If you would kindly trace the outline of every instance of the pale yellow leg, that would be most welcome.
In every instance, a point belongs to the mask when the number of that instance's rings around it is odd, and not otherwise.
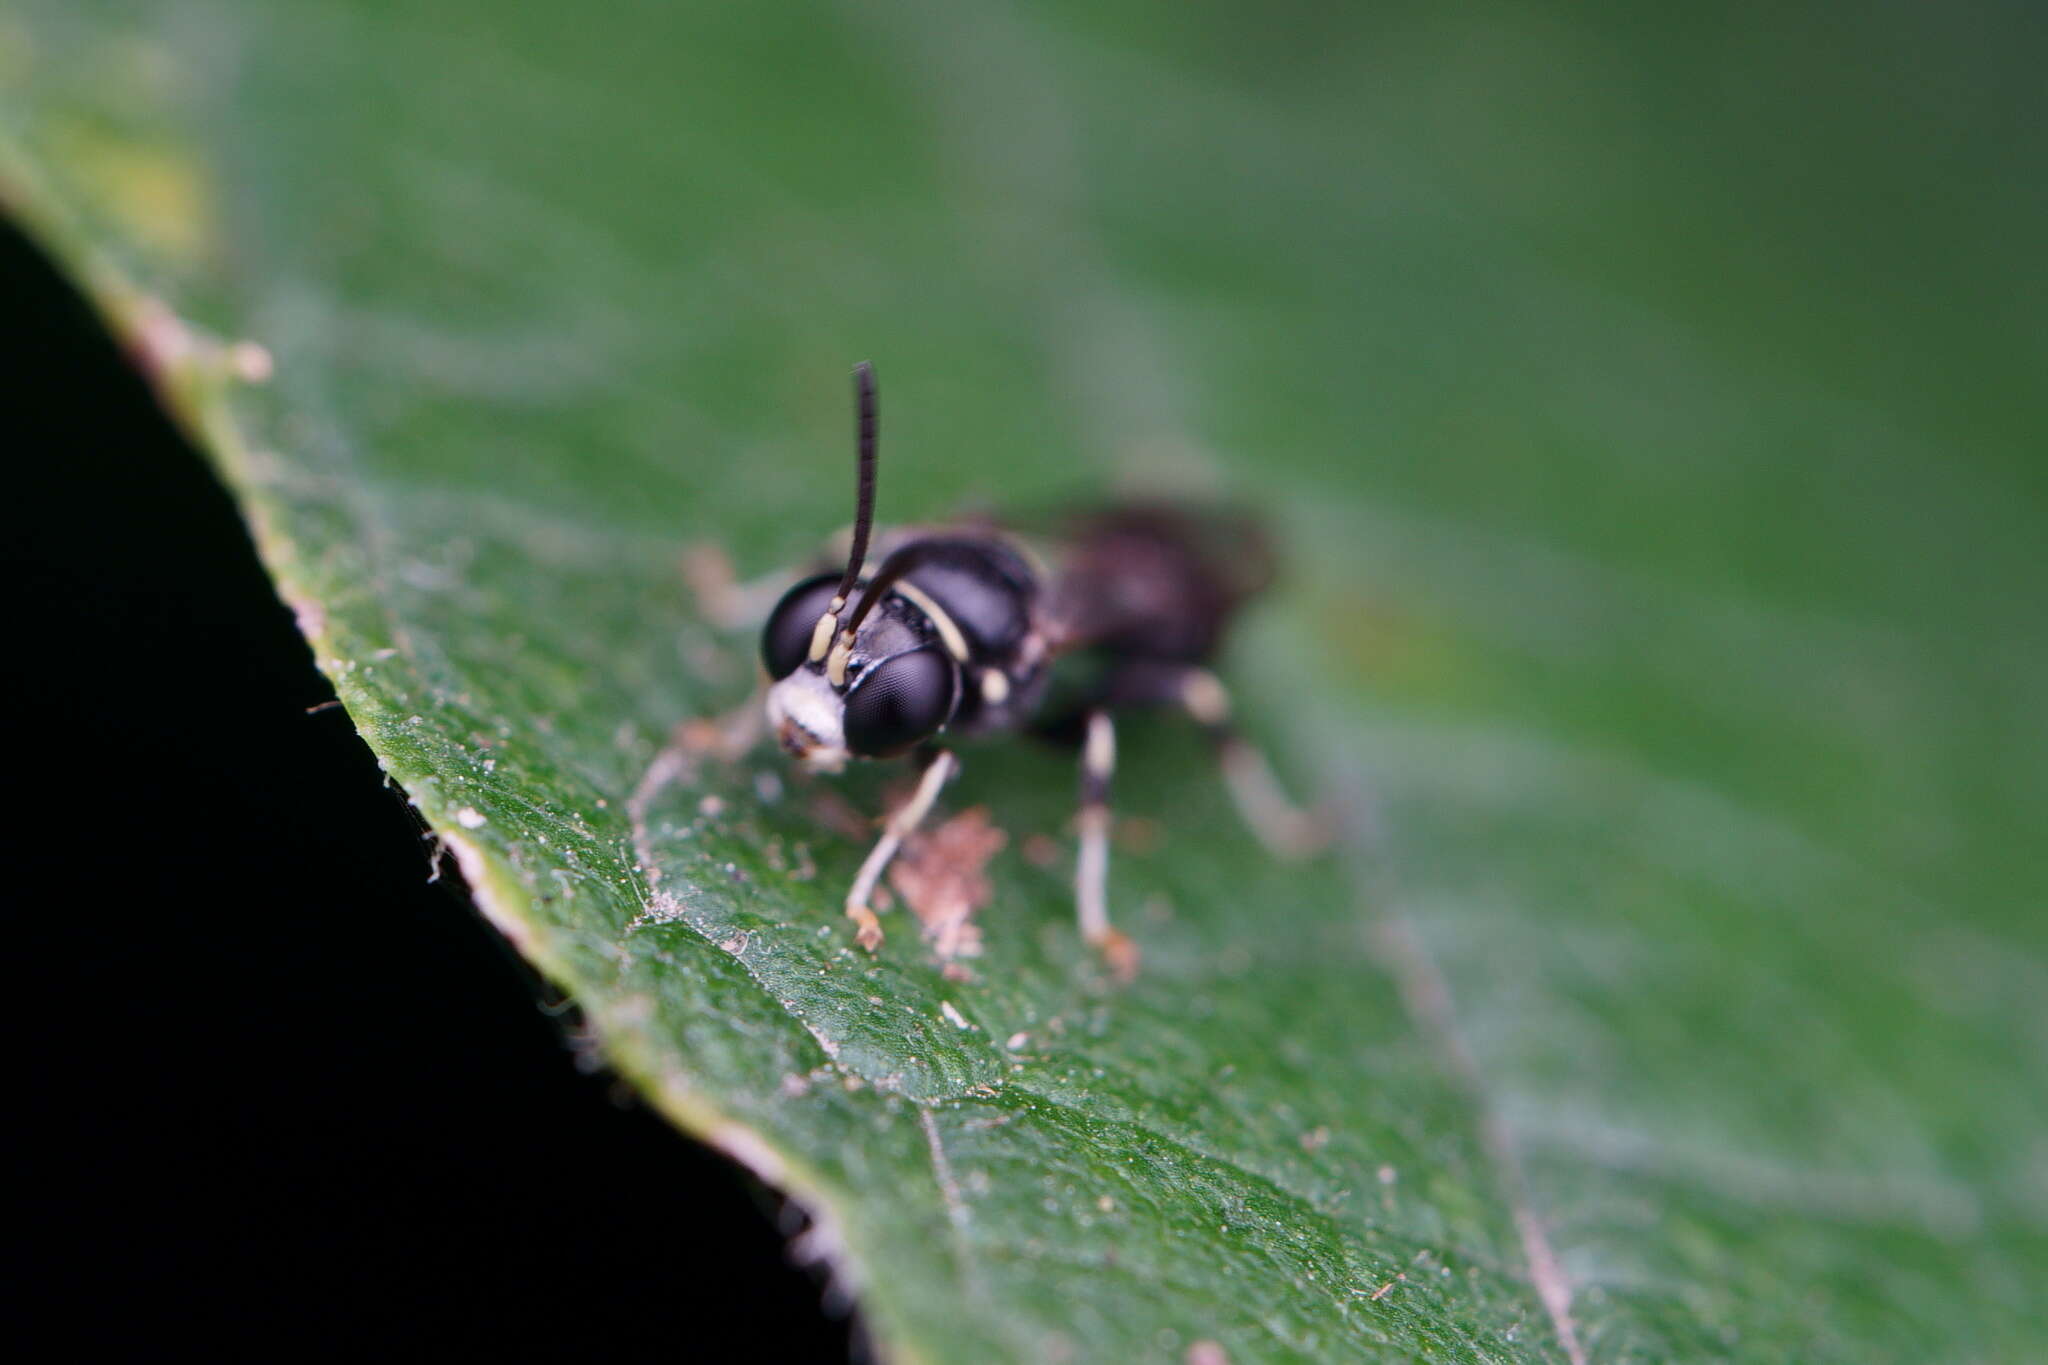
[[[688,546],[683,555],[683,575],[694,597],[700,617],[717,630],[736,631],[760,628],[777,602],[799,575],[786,568],[743,583],[737,579],[730,557],[716,544],[706,542]]]
[[[868,902],[884,871],[902,843],[928,815],[942,787],[958,770],[958,761],[951,752],[940,751],[925,767],[913,795],[890,817],[880,838],[864,861],[847,896],[845,914],[856,922],[856,938],[859,945],[873,953],[883,940],[881,926]]]
[[[1081,807],[1078,819],[1079,845],[1076,867],[1076,903],[1078,924],[1084,940],[1099,951],[1117,976],[1127,981],[1136,975],[1139,954],[1135,943],[1109,924],[1107,905],[1107,875],[1111,816],[1108,804],[1109,786],[1115,767],[1114,725],[1106,711],[1089,713],[1082,766]]]
[[[1219,680],[1206,670],[1195,669],[1188,672],[1181,689],[1181,702],[1192,718],[1207,729],[1215,742],[1226,785],[1244,821],[1275,856],[1298,858],[1318,852],[1329,844],[1332,834],[1325,812],[1304,810],[1290,802],[1280,787],[1266,758],[1229,724],[1230,697]]]

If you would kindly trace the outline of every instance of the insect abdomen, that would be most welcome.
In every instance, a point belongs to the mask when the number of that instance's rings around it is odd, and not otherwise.
[[[1271,577],[1271,555],[1257,527],[1247,519],[1161,505],[1126,505],[1075,517],[1073,546],[1052,596],[1052,612],[1078,641],[1105,653],[1124,658],[1195,664],[1211,659],[1237,606]]]

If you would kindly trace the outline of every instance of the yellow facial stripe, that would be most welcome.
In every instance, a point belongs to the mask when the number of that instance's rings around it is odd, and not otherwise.
[[[830,644],[833,630],[837,624],[835,611],[827,611],[815,625],[809,648],[808,659],[812,662],[816,662],[826,657]]]

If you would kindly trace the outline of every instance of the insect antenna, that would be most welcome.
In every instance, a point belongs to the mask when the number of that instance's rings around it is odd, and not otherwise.
[[[834,599],[841,607],[849,597],[863,563],[871,534],[876,484],[878,413],[877,393],[873,365],[863,360],[853,369],[858,418],[857,437],[858,467],[856,519],[849,562]]]
[[[887,557],[876,574],[870,581],[850,615],[846,618],[843,629],[848,633],[855,631],[875,604],[900,580],[943,547],[935,547],[927,542],[913,542]]]
[[[878,402],[873,365],[863,360],[853,370],[857,413],[857,509],[848,563],[836,592],[814,629],[809,656],[814,662],[826,657],[840,613],[845,609],[864,562],[872,530],[877,468]]]
[[[821,621],[813,642],[815,649],[821,639],[827,642],[815,657],[826,658],[826,677],[835,687],[842,684],[857,630],[872,608],[906,575],[948,547],[931,542],[914,542],[896,550],[885,559],[850,613],[845,613],[836,640],[827,639],[827,631],[840,614],[828,613]],[[964,655],[964,645],[958,645],[957,629],[947,622],[940,625],[941,631],[953,630],[948,647],[957,655]]]

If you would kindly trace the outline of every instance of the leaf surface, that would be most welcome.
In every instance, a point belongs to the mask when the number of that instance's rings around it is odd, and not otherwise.
[[[0,21],[8,200],[82,273],[240,496],[267,562],[364,737],[459,859],[484,911],[586,1010],[613,1061],[665,1112],[803,1199],[890,1355],[904,1359],[1262,1360],[2037,1359],[2048,1354],[2048,967],[2040,909],[2048,887],[2042,307],[2041,139],[2036,35],[1900,14],[1844,35],[1820,6],[1771,24],[1293,8],[1260,23],[1227,11],[993,4],[747,7],[202,3],[134,9],[38,2]],[[1006,837],[968,978],[946,972],[900,912],[877,959],[855,950],[837,904],[865,849],[827,793],[759,751],[736,763],[679,760],[668,737],[747,699],[755,646],[702,620],[684,583],[684,548],[716,543],[750,576],[804,559],[849,512],[848,362],[866,356],[884,375],[883,517],[928,519],[977,501],[1032,506],[1131,477],[1261,500],[1285,535],[1290,575],[1237,638],[1228,665],[1246,719],[1297,789],[1334,793],[1350,815],[1337,857],[1278,865],[1237,826],[1194,736],[1160,716],[1124,726],[1113,905],[1147,955],[1136,986],[1116,989],[1075,940],[1068,885],[1069,760],[1015,746],[972,747],[946,810],[985,806]],[[864,772],[835,789],[871,815],[888,779]]]

